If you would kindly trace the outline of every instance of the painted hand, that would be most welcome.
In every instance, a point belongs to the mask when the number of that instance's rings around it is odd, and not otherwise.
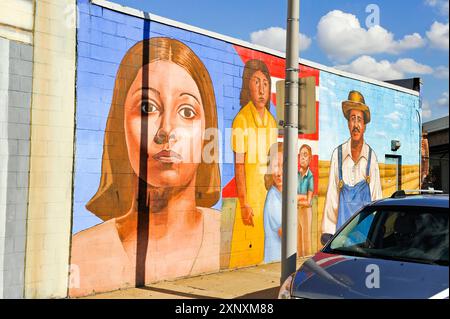
[[[254,226],[253,217],[254,216],[253,209],[247,204],[245,204],[241,206],[241,215],[244,225],[251,226],[255,227]]]

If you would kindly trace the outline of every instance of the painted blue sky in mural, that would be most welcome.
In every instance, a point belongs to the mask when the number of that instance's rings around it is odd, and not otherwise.
[[[339,145],[347,141],[350,137],[347,121],[342,112],[341,102],[347,99],[349,91],[356,90],[362,93],[371,113],[371,122],[367,124],[364,137],[365,141],[375,152],[379,163],[385,163],[385,154],[392,154],[389,141],[394,140],[401,141],[402,148],[394,154],[402,156],[402,164],[411,165],[417,164],[420,159],[420,153],[418,149],[421,128],[418,113],[419,107],[417,98],[408,94],[376,86],[322,71],[320,77],[320,119],[321,131],[327,136],[320,138],[320,160],[326,160],[331,159],[333,150]],[[386,105],[391,105],[390,109],[382,106],[380,102]]]
[[[449,98],[448,94],[449,80],[448,62],[449,48],[449,29],[448,0],[400,0],[396,1],[380,0],[376,1],[334,0],[301,0],[301,19],[300,26],[304,49],[301,54],[303,58],[326,65],[333,66],[352,72],[383,80],[415,77],[420,76],[423,80],[423,120],[426,121],[448,115]],[[164,0],[113,0],[118,3],[226,35],[281,50],[284,46],[283,31],[286,19],[287,1],[260,0],[256,1]],[[379,9],[379,25],[366,10]]]

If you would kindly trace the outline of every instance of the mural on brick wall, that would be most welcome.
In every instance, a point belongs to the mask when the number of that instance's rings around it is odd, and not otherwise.
[[[278,134],[278,126],[274,115],[277,96],[274,88],[277,81],[284,79],[285,63],[283,59],[237,46],[233,46],[243,63],[241,84],[239,94],[239,112],[233,117],[231,145],[234,159],[234,174],[224,186],[222,193],[221,268],[235,268],[253,265],[263,262],[276,262],[281,260],[281,203],[282,175],[282,136]],[[317,182],[311,181],[310,186],[311,192],[304,197],[304,202],[298,208],[299,215],[303,210],[310,210],[310,224],[302,226],[309,234],[309,238],[299,236],[299,241],[305,248],[298,251],[301,256],[305,256],[307,251],[312,252],[318,248],[315,244],[318,231],[313,224],[317,226]],[[299,134],[299,146],[306,143],[314,146],[315,156],[311,151],[309,180],[317,178],[318,160],[318,134]],[[319,70],[300,65],[300,77],[314,77],[319,85]],[[299,178],[301,169],[299,164]]]
[[[187,276],[219,270],[220,215],[212,207],[220,198],[220,174],[218,164],[218,142],[214,134],[217,129],[217,118],[214,91],[208,71],[194,52],[181,42],[173,39],[159,37],[139,42],[130,49],[122,60],[117,73],[112,100],[105,131],[101,176],[98,190],[86,205],[87,209],[105,221],[73,236],[72,245],[72,264],[79,266],[83,291],[90,291],[105,287],[115,287],[141,280],[145,283],[170,278]],[[205,140],[207,130],[212,130],[211,139]],[[108,271],[104,271],[105,261],[111,261]],[[143,273],[145,277],[139,279],[139,273]]]
[[[322,128],[326,125],[326,132],[334,131],[334,135],[328,134],[329,138],[320,140],[320,155],[319,172],[320,176],[319,209],[321,223],[320,232],[334,234],[352,215],[369,202],[389,196],[395,191],[401,189],[417,189],[419,185],[419,165],[420,157],[419,150],[421,125],[418,115],[418,98],[404,93],[339,77],[325,72],[321,72],[321,85],[320,89],[321,105],[320,113]],[[391,140],[403,141],[400,150],[391,150]]]
[[[324,233],[334,234],[349,218],[361,208],[372,201],[377,200],[382,198],[382,194],[378,162],[376,155],[372,148],[364,140],[364,136],[366,129],[366,125],[370,123],[371,119],[370,109],[361,93],[357,91],[351,91],[346,101],[342,102],[342,109],[343,115],[347,121],[350,139],[333,150],[329,173],[329,180],[323,216],[322,231]]]
[[[118,13],[90,4],[81,10],[78,38],[77,127],[77,146],[75,171],[73,239],[72,238],[70,295],[76,296],[168,279],[279,260],[281,255],[281,194],[282,146],[275,117],[276,94],[274,88],[275,82],[284,78],[284,59],[233,45],[201,35]],[[303,203],[311,220],[314,188],[311,171],[307,171],[307,192]],[[302,76],[315,76],[318,82],[319,71],[302,66]],[[317,146],[314,161],[310,147],[307,160],[317,173]],[[318,134],[300,136],[306,142],[317,143]]]
[[[240,96],[240,110],[233,120],[232,147],[235,158],[235,179],[238,202],[236,207],[233,231],[233,237],[231,243],[231,253],[229,267],[233,268],[249,264],[257,264],[263,261],[264,255],[264,223],[263,212],[267,191],[265,187],[264,178],[267,171],[267,154],[272,144],[277,141],[278,131],[276,120],[270,112],[271,78],[266,64],[262,60],[253,59],[246,62],[243,72],[242,81],[242,88]]]
[[[307,144],[302,144],[300,147],[298,157],[299,168],[298,177],[297,197],[298,207],[298,228],[297,232],[298,236],[297,248],[299,256],[308,256],[313,253],[312,240],[313,236],[312,229],[313,212],[312,207],[313,207],[314,183],[314,174],[311,168],[311,164],[313,156],[311,147]]]
[[[112,11],[82,0],[79,4],[80,13],[77,43],[77,115],[70,295],[77,296],[225,269],[281,261],[281,201],[283,158],[283,145],[276,119],[276,83],[285,78],[285,63],[283,58],[235,45],[200,34]],[[320,237],[323,232],[333,232],[357,208],[347,203],[346,196],[356,196],[360,204],[391,192],[397,167],[378,156],[391,153],[386,146],[394,137],[403,141],[401,175],[403,183],[414,183],[418,160],[413,153],[415,128],[410,120],[399,121],[410,108],[415,113],[416,101],[404,94],[300,65],[300,77],[314,77],[320,102],[316,102],[316,132],[298,135],[298,256],[309,256],[321,248]],[[370,158],[370,167],[361,160],[356,181],[352,176],[350,158]],[[394,136],[388,125],[403,125],[399,136]],[[353,190],[356,183],[361,190]]]

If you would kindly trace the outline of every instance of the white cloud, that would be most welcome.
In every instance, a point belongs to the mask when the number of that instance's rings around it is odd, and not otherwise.
[[[426,32],[427,37],[430,41],[430,43],[432,47],[444,50],[449,50],[449,24],[448,22],[445,24],[435,21],[431,26],[430,30]]]
[[[441,98],[438,99],[436,103],[438,106],[445,107],[449,108],[449,92],[443,92]]]
[[[449,79],[449,70],[448,66],[440,66],[435,69],[434,76],[439,79]]]
[[[285,52],[286,44],[286,30],[280,27],[271,27],[269,28],[253,32],[249,35],[252,43],[260,45],[280,51]],[[299,33],[299,41],[300,51],[305,51],[310,47],[312,40],[306,35]]]
[[[394,40],[394,34],[378,25],[366,29],[362,27],[356,16],[339,10],[334,10],[322,17],[317,27],[317,35],[318,43],[330,58],[342,62],[347,61],[353,57],[364,54],[372,54],[383,53],[398,54],[407,50],[423,47],[427,43],[420,34],[416,33],[410,35],[406,35],[402,40]]]
[[[423,100],[422,105],[422,115],[423,119],[430,119],[432,115],[432,112],[430,104],[427,100]]]
[[[433,68],[427,65],[421,64],[412,59],[408,58],[403,58],[405,59],[400,59],[395,62],[394,67],[395,68],[402,72],[412,74],[429,74],[433,73]]]
[[[449,105],[449,92],[443,92],[440,98],[438,99],[433,103],[431,103],[427,100],[423,100],[422,105],[422,114],[424,119],[431,119],[432,115],[436,110],[436,115],[437,115],[442,112],[442,109],[448,109]]]
[[[448,16],[449,14],[449,0],[425,0],[425,3],[429,6],[437,8],[442,15]]]
[[[398,59],[396,62],[392,63],[387,60],[378,61],[372,57],[365,55],[355,60],[349,64],[345,65],[337,65],[335,68],[352,73],[359,74],[368,77],[380,80],[389,80],[405,78],[406,74],[429,74],[433,73],[433,69],[429,66],[417,62],[412,59]]]

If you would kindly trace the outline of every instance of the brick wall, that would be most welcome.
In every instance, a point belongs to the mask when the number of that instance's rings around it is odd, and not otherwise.
[[[32,1],[9,1],[2,9],[0,15],[0,298],[22,298],[24,286],[26,231],[26,225],[30,155],[30,112],[32,89],[32,71],[33,49],[31,44],[32,35],[31,30],[33,21],[32,16]],[[14,32],[10,31],[17,26],[21,31]]]
[[[240,111],[239,99],[245,61],[252,58],[264,60],[268,66],[273,81],[284,77],[284,61],[280,57],[237,45],[163,21],[150,21],[96,5],[87,0],[10,0],[0,14],[0,298],[62,298],[67,296],[69,285],[71,235],[101,223],[101,219],[86,209],[85,205],[95,193],[100,181],[105,128],[110,108],[116,73],[122,58],[133,45],[146,37],[169,37],[184,42],[204,63],[212,80],[216,102],[218,127],[223,136],[221,142],[221,187],[228,195],[218,201],[212,208],[222,212],[220,268],[228,268],[230,261],[236,201],[233,192],[234,169],[229,130],[236,115]],[[322,113],[330,104],[344,100],[349,89],[358,88],[374,103],[374,121],[383,122],[385,108],[376,106],[381,101],[379,91],[374,85],[352,80],[351,87],[342,88],[343,82],[341,78],[337,83],[341,86],[339,99],[320,94]],[[341,123],[335,132],[321,113],[322,136],[340,136],[331,146],[314,141],[313,152],[329,158],[329,153],[340,140],[347,136],[346,126]],[[397,104],[408,106],[413,111],[418,98],[404,94],[394,94],[384,87],[383,92],[393,98],[383,105]],[[414,164],[415,159],[415,141],[406,140],[400,152]],[[388,144],[379,145],[374,134],[368,136],[374,143],[376,151],[383,155]],[[413,121],[407,120],[403,131],[414,137],[416,132]],[[77,40],[74,23],[76,16],[79,24]],[[332,116],[342,122],[342,114]],[[271,113],[275,114],[274,101],[273,96]],[[113,288],[129,285],[124,283]],[[75,78],[77,83],[75,96]]]
[[[25,291],[25,298],[51,298],[67,296],[68,266],[70,238],[72,182],[74,113],[75,71],[75,0],[42,0],[36,2],[34,26],[34,47],[31,143],[31,150],[27,236]]]
[[[73,247],[77,247],[77,240],[91,236],[92,243],[101,243],[96,247],[83,240],[86,250],[74,249],[72,253],[72,261],[87,261],[88,266],[80,267],[81,287],[86,282],[93,282],[100,277],[107,283],[75,292],[74,296],[133,285],[133,279],[121,280],[111,268],[103,267],[101,271],[93,271],[94,265],[117,264],[117,259],[111,262],[108,253],[115,258],[107,244],[102,245],[104,236],[94,235],[102,227],[103,219],[115,217],[106,207],[102,212],[85,206],[96,194],[99,184],[113,183],[107,178],[101,179],[102,167],[109,167],[108,161],[102,161],[106,141],[115,147],[118,139],[104,139],[109,132],[123,132],[106,126],[109,116],[118,116],[108,111],[112,108],[113,93],[120,92],[120,87],[115,87],[116,74],[120,67],[122,59],[131,47],[143,39],[161,37],[176,39],[191,49],[200,59],[207,69],[212,81],[216,106],[218,128],[222,135],[220,150],[220,169],[222,197],[212,208],[218,211],[222,219],[221,229],[217,231],[221,241],[220,257],[221,269],[248,266],[262,262],[259,254],[264,240],[260,226],[257,235],[253,235],[240,225],[236,200],[235,173],[230,139],[232,123],[240,109],[240,94],[242,87],[244,66],[249,60],[258,59],[266,64],[272,81],[271,114],[276,115],[276,81],[284,78],[285,68],[283,58],[264,50],[216,38],[216,35],[161,18],[146,19],[146,15],[110,2],[79,0],[79,26],[77,37],[76,145],[74,181],[73,226]],[[302,76],[315,76],[319,94],[316,108],[319,123],[317,134],[302,135],[300,145],[305,143],[312,147],[313,157],[317,160],[311,166],[316,182],[326,188],[327,180],[319,182],[319,157],[328,161],[334,148],[348,138],[348,127],[340,109],[335,107],[347,99],[349,91],[355,89],[363,93],[371,108],[373,117],[367,136],[369,143],[382,160],[384,154],[390,154],[390,141],[401,133],[402,148],[396,153],[402,155],[405,163],[415,166],[418,162],[417,144],[419,135],[416,111],[419,104],[417,96],[395,90],[373,83],[320,70],[304,65],[301,72]],[[316,252],[319,242],[324,196],[318,197],[317,184],[313,200],[312,249]],[[255,183],[247,188],[261,197],[257,199],[262,204],[266,198],[261,180],[255,178]],[[176,271],[176,261],[172,266],[162,258],[155,271],[165,268]],[[173,245],[167,249],[154,248],[162,256],[170,255]],[[162,279],[171,279],[175,276],[169,270]],[[117,196],[108,199],[120,201],[125,197],[116,192]],[[106,157],[112,163],[114,159],[109,152]],[[103,252],[105,256],[87,251]],[[323,138],[319,141],[319,132]],[[258,217],[264,215],[258,211]],[[124,168],[122,174],[128,173]],[[403,108],[409,110],[400,112]]]

